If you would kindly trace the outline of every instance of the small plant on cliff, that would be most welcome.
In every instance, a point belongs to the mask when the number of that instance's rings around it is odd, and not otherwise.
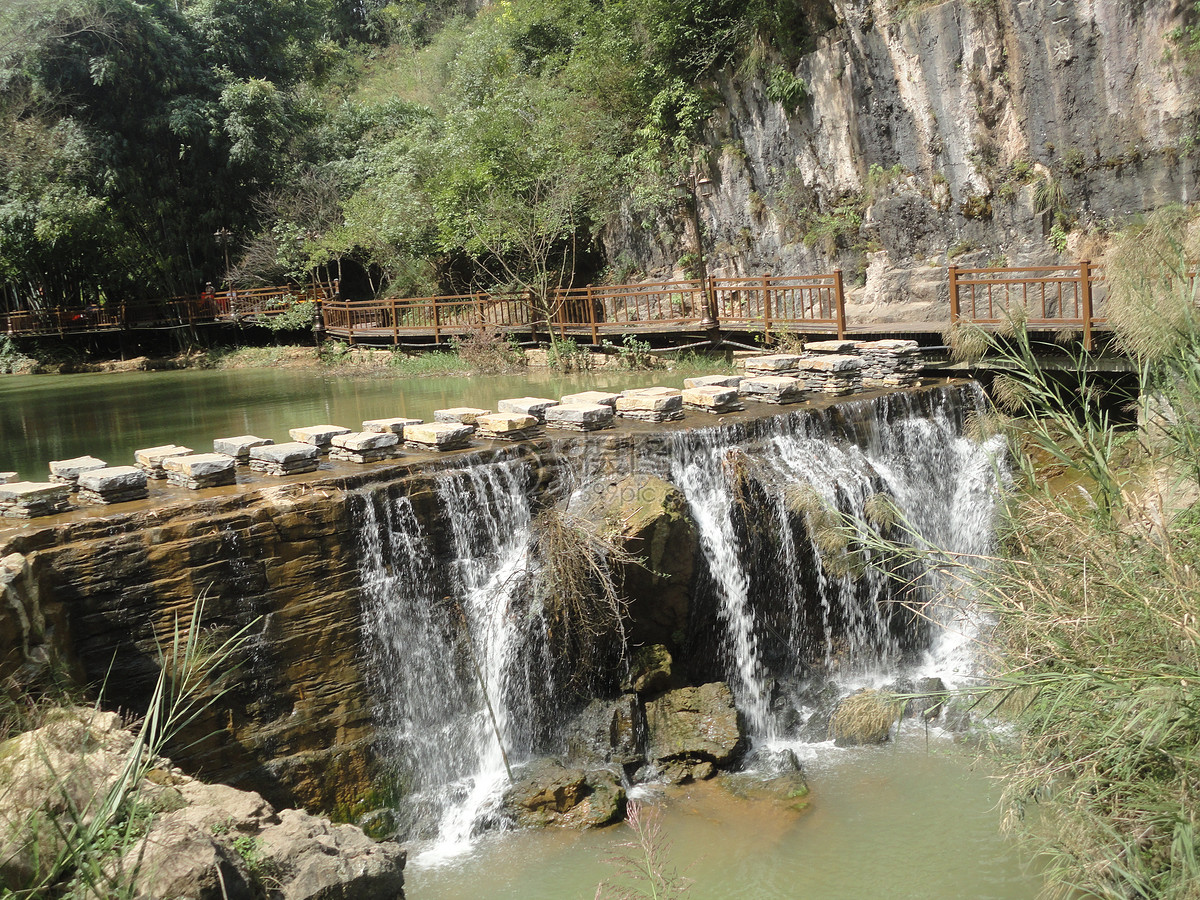
[[[766,76],[765,94],[768,99],[779,104],[791,114],[798,114],[802,107],[809,94],[809,88],[805,81],[790,70],[781,66],[773,66]]]
[[[656,809],[632,801],[627,808],[627,824],[634,834],[633,839],[620,845],[626,852],[607,860],[618,870],[615,878],[605,880],[597,888],[594,900],[674,900],[685,895],[691,886],[692,880],[681,876],[669,861],[671,844],[663,832],[661,813]]]

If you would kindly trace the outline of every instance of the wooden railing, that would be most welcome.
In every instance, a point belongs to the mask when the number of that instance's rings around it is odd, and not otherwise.
[[[951,323],[967,322],[987,326],[996,326],[1020,319],[1031,329],[1077,330],[1081,332],[1084,350],[1093,350],[1095,330],[1106,326],[1107,285],[1103,267],[1085,260],[1070,266],[961,269],[951,265],[948,270],[951,314]],[[1191,295],[1196,298],[1197,270],[1191,269],[1185,275]]]
[[[350,338],[390,338],[396,344],[402,336],[433,336],[435,343],[483,325],[507,332],[534,331],[547,322],[560,333],[590,337],[594,344],[604,335],[644,332],[697,330],[721,324],[740,329],[800,329],[845,334],[846,325],[844,291],[840,272],[814,276],[770,276],[595,286],[556,290],[542,306],[529,294],[476,294],[441,297],[405,298],[363,302],[332,300],[321,304],[327,333]]]
[[[1074,266],[1017,267],[966,269],[949,266],[949,281],[951,323],[967,322],[982,325],[999,325],[1019,318],[1033,328],[1052,327],[1062,329],[1072,328],[1082,332],[1084,349],[1092,350],[1094,328],[1104,324],[1104,317],[1098,314],[1105,298],[1103,269],[1085,260]]]
[[[243,290],[234,290],[145,301],[0,313],[0,333],[12,335],[42,335],[175,327],[203,324],[246,317],[281,314],[298,302],[324,299],[326,293],[320,288],[299,288],[295,286],[273,286]]]
[[[274,286],[126,304],[0,313],[0,333],[33,335],[191,325],[277,315],[299,302],[319,301],[327,334],[351,340],[388,340],[398,345],[403,337],[432,337],[436,344],[481,326],[535,337],[549,325],[560,333],[600,342],[602,336],[657,332],[789,330],[804,333],[829,333],[844,337],[848,330],[883,332],[936,329],[940,323],[847,323],[842,275],[838,272],[808,276],[752,276],[559,289],[542,305],[527,293],[486,293],[364,301],[330,300],[324,286]],[[949,269],[950,320],[995,328],[1017,318],[1035,330],[1076,330],[1082,332],[1084,349],[1092,350],[1095,331],[1106,327],[1104,269],[1085,261],[1069,266]],[[1197,276],[1194,270],[1187,275],[1194,291]]]

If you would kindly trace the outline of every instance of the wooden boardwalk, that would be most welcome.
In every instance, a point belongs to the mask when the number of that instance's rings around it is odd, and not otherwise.
[[[1000,329],[1016,318],[1032,332],[1077,333],[1085,349],[1092,350],[1096,335],[1109,329],[1105,315],[1106,288],[1103,269],[1086,261],[1071,266],[964,269],[947,268],[948,319],[927,321],[854,320],[847,317],[842,272],[799,276],[761,276],[582,287],[556,291],[540,304],[529,293],[490,293],[348,302],[322,286],[283,286],[218,292],[125,305],[0,313],[0,332],[15,336],[59,335],[171,328],[248,321],[283,313],[299,302],[318,302],[325,335],[357,343],[401,346],[427,342],[436,345],[481,330],[531,340],[546,339],[550,332],[596,345],[608,340],[618,344],[625,335],[690,337],[698,341],[741,334],[768,337],[782,332],[816,336],[940,334],[955,324],[974,324],[987,329]]]

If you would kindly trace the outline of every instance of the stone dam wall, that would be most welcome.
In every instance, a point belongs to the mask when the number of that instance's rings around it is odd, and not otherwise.
[[[727,454],[742,446],[749,457],[780,433],[819,433],[865,453],[880,442],[878,423],[903,416],[929,416],[949,410],[960,432],[973,388],[936,386],[840,401],[827,400],[773,414],[756,411],[727,414],[717,423],[699,413],[663,426],[628,422],[612,432],[530,441],[499,449],[458,451],[430,459],[314,473],[283,484],[257,486],[125,513],[77,513],[0,532],[0,676],[15,685],[36,686],[62,678],[103,690],[110,708],[142,709],[158,671],[158,650],[202,598],[204,638],[214,641],[248,626],[252,637],[236,666],[215,674],[227,691],[172,756],[194,773],[257,791],[277,806],[299,805],[347,819],[389,804],[395,777],[376,740],[381,681],[364,646],[363,512],[368,504],[405,497],[442,564],[452,563],[453,529],[438,483],[445,472],[516,460],[528,469],[530,503],[538,508],[562,504],[582,476],[594,489],[594,514],[615,524],[629,552],[647,563],[623,574],[621,582],[630,605],[626,636],[632,645],[667,644],[679,658],[689,684],[720,680],[721,647],[696,621],[715,614],[695,601],[714,573],[703,571],[699,533],[663,461],[681,455]],[[771,524],[764,522],[761,543],[769,550]],[[755,517],[743,515],[742,528],[751,528]],[[637,502],[623,509],[624,493]],[[761,594],[779,589],[763,582]]]

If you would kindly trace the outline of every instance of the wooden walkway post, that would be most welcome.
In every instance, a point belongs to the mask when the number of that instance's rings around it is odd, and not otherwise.
[[[834,274],[837,331],[838,339],[844,339],[846,323],[843,275],[841,268],[836,268]]]
[[[764,275],[761,278],[762,299],[764,330],[764,343],[769,343],[770,338],[771,316],[771,292],[769,287],[770,283],[770,276]]]
[[[592,344],[594,346],[598,344],[598,333],[593,294],[593,287],[589,284],[586,289],[587,321],[590,326]]]
[[[1084,259],[1080,264],[1080,289],[1083,323],[1083,346],[1085,351],[1090,353],[1093,348],[1093,335],[1092,331],[1093,321],[1093,306],[1091,284],[1091,273],[1090,260]]]
[[[957,266],[951,264],[948,268],[949,284],[950,318],[951,325],[956,324],[959,319],[959,305],[957,275]]]
[[[435,344],[440,344],[440,310],[437,298],[433,298],[433,310],[434,338]]]

